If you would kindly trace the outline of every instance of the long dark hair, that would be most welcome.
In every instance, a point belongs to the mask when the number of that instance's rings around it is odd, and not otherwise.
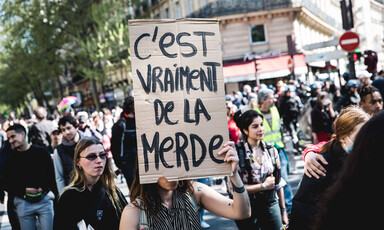
[[[356,226],[364,225],[364,229],[374,229],[367,226],[371,226],[383,221],[376,217],[380,212],[372,206],[376,205],[381,209],[382,199],[381,190],[375,186],[380,183],[382,173],[383,155],[382,147],[384,142],[384,110],[375,115],[363,125],[356,137],[353,149],[343,165],[335,182],[325,192],[319,205],[319,209],[314,223],[315,229],[337,229],[334,223],[339,223],[343,225],[343,229],[357,229]],[[369,219],[363,218],[369,215]]]
[[[157,215],[160,210],[161,205],[162,201],[157,188],[157,183],[144,184],[140,184],[139,174],[138,159],[136,159],[136,167],[134,179],[129,193],[130,195],[130,200],[135,207],[142,208],[136,200],[138,198],[140,199],[143,205],[145,210],[148,210],[149,214],[157,219]],[[190,180],[183,180],[178,182],[178,186],[176,190],[182,193],[187,193],[193,194],[193,187]]]
[[[241,110],[240,110],[236,112],[233,118],[233,119],[240,130],[243,136],[244,136],[244,140],[247,140],[248,136],[245,134],[244,129],[247,130],[249,129],[247,128],[251,125],[255,118],[260,117],[263,119],[264,118],[263,115],[258,112],[254,110],[248,110],[245,112],[243,114]]]

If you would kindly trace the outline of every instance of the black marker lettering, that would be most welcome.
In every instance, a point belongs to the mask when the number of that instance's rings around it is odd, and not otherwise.
[[[220,164],[225,162],[214,157],[213,151],[220,148],[220,147],[223,142],[223,137],[220,135],[216,135],[212,137],[209,143],[209,154],[213,162]],[[216,139],[218,139],[218,143],[216,144],[214,144],[214,143]]]
[[[191,43],[185,42],[180,42],[181,37],[186,36],[191,36],[191,34],[186,32],[180,32],[176,37],[176,41],[180,46],[189,47],[193,50],[192,51],[191,53],[181,53],[182,56],[187,58],[196,55],[197,51],[197,50],[196,46]]]
[[[195,108],[195,118],[196,124],[194,125],[198,125],[200,120],[200,113],[203,113],[206,118],[208,121],[211,120],[211,116],[208,113],[208,112],[205,107],[201,99],[199,97],[196,101]]]
[[[161,142],[160,146],[159,155],[160,155],[160,159],[162,163],[165,168],[172,168],[175,166],[171,165],[168,165],[164,158],[164,152],[168,152],[169,151],[173,148],[174,142],[172,138],[171,137],[167,137]],[[170,145],[168,147],[164,147],[168,141],[170,141]]]
[[[192,120],[190,117],[190,112],[189,101],[188,99],[184,99],[184,122],[188,123],[192,123],[196,122],[196,120]]]
[[[166,51],[165,48],[167,48],[173,45],[175,41],[175,37],[173,33],[167,32],[169,33],[165,33],[160,39],[159,43],[159,47],[164,56],[168,57],[169,58],[175,58],[177,57],[177,53],[171,54]],[[169,43],[165,44],[164,43],[165,38],[169,36],[171,39],[171,41]]]
[[[212,78],[213,86],[213,92],[216,92],[217,90],[216,70],[216,66],[221,66],[221,64],[216,62],[204,62],[202,63],[206,66],[210,66],[211,68],[212,69],[208,68],[207,67],[208,71],[208,78],[211,76],[209,75],[212,74]],[[211,69],[212,71],[212,72],[211,74],[210,71]],[[211,91],[212,93],[212,90],[210,90]]]
[[[152,144],[150,147],[146,137],[146,134],[142,134],[141,136],[142,146],[143,146],[144,160],[145,172],[148,172],[149,168],[148,155],[148,151],[152,153],[153,151],[155,154],[155,167],[158,171],[159,167],[159,158],[158,154],[159,146],[159,134],[160,133],[156,132],[153,139]]]
[[[147,59],[151,57],[151,55],[149,55],[146,57],[141,57],[138,52],[138,46],[141,39],[145,37],[149,37],[151,35],[147,33],[143,33],[145,34],[140,35],[137,39],[134,44],[134,51],[135,55],[138,59],[143,60]]]
[[[175,134],[176,146],[176,151],[177,166],[178,168],[181,167],[181,156],[183,159],[183,161],[185,169],[188,173],[189,169],[188,158],[186,153],[185,150],[186,149],[188,145],[188,141],[187,137],[184,133],[178,132]],[[181,145],[180,136],[183,140],[184,138],[184,142]]]
[[[164,108],[162,101],[158,99],[157,98],[154,102],[154,106],[155,118],[156,125],[158,125],[162,122],[163,118],[163,114]],[[160,108],[160,116],[159,113],[159,106]]]
[[[160,90],[163,91],[163,84],[161,80],[160,81],[161,74],[162,76],[163,71],[161,67],[154,67],[152,71],[152,91],[153,93],[156,92],[156,86],[157,84],[155,83],[158,83],[160,87]]]
[[[212,79],[212,74],[208,74],[208,77],[205,72],[201,67],[200,69],[200,74],[199,72],[200,78],[200,87],[201,91],[205,92],[204,91],[204,85],[209,89],[207,90],[212,91],[212,84],[213,86]],[[210,71],[209,67],[208,70],[209,71]]]
[[[194,167],[198,167],[203,161],[204,160],[206,155],[207,149],[203,141],[198,135],[194,134],[190,134],[190,138],[192,150],[192,159],[193,165]],[[201,155],[199,159],[197,161],[196,158],[196,152],[195,141],[199,142],[199,143],[201,147]]]
[[[199,78],[199,71],[197,70],[192,70],[189,75],[187,79],[186,85],[187,89],[187,93],[189,93],[190,89],[196,90],[200,89],[195,87],[194,86],[192,80],[195,79]]]
[[[207,53],[206,36],[213,36],[216,34],[212,32],[197,31],[192,33],[195,35],[203,37],[202,38],[203,54],[204,57],[206,57]]]
[[[152,42],[155,42],[157,37],[158,30],[158,26],[156,26],[154,30],[154,36],[153,34]]]
[[[160,125],[164,117],[164,119],[166,124],[170,125],[174,125],[178,123],[178,120],[175,122],[170,121],[169,116],[168,118],[168,113],[173,111],[174,109],[174,102],[172,101],[166,103],[165,108],[162,101],[158,99],[157,98],[154,102],[154,106],[155,116],[156,125]],[[160,108],[160,113],[159,111]]]
[[[147,69],[148,69],[147,72],[147,83],[145,83],[145,81],[143,77],[138,69],[136,69],[136,72],[138,76],[142,86],[144,90],[148,95],[150,91],[151,81],[151,71],[152,69],[150,64],[148,64]]]
[[[174,91],[174,80],[172,72],[169,68],[167,68],[165,69],[164,80],[164,88],[165,92],[168,92],[168,88],[170,88],[170,92],[173,93]]]

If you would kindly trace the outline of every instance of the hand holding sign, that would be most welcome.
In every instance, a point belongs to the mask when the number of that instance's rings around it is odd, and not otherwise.
[[[228,138],[228,130],[225,110],[224,83],[222,71],[221,42],[218,21],[210,19],[182,19],[178,20],[130,20],[129,24],[132,59],[132,73],[135,96],[135,107],[138,144],[138,153],[140,177],[140,183],[156,183],[158,178],[164,176],[169,180],[187,179],[211,176],[221,176],[230,174],[230,165],[223,162],[228,161],[235,161],[235,157],[229,144],[225,148],[228,156],[219,156],[218,153]]]
[[[231,163],[231,167],[232,171],[233,172],[237,171],[237,165],[239,161],[239,159],[238,154],[235,148],[235,143],[232,141],[230,141],[224,144],[224,148],[219,151],[218,153],[219,157],[221,155],[225,155],[224,160],[224,162]]]

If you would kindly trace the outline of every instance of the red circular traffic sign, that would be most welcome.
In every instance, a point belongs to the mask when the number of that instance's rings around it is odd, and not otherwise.
[[[351,52],[355,50],[359,47],[360,40],[358,34],[355,33],[351,31],[346,31],[339,39],[339,44],[344,51]]]

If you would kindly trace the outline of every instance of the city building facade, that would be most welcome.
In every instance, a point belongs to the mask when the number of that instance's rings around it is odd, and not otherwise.
[[[267,84],[274,82],[279,79],[286,79],[293,78],[292,71],[296,78],[314,79],[321,71],[326,72],[325,77],[335,80],[339,75],[348,70],[346,66],[348,62],[347,53],[342,50],[338,44],[338,39],[344,31],[342,24],[340,0],[263,0],[259,1],[229,0],[148,0],[143,2],[146,10],[145,17],[163,19],[174,18],[218,18],[220,22],[222,45],[223,69],[227,92],[240,90],[244,84],[257,85],[257,80]],[[383,30],[383,1],[364,0],[362,1],[352,1],[355,23],[355,27],[351,30],[358,33],[361,41],[360,50],[373,50],[379,54],[379,61],[382,52]],[[357,70],[365,68],[363,63]]]

